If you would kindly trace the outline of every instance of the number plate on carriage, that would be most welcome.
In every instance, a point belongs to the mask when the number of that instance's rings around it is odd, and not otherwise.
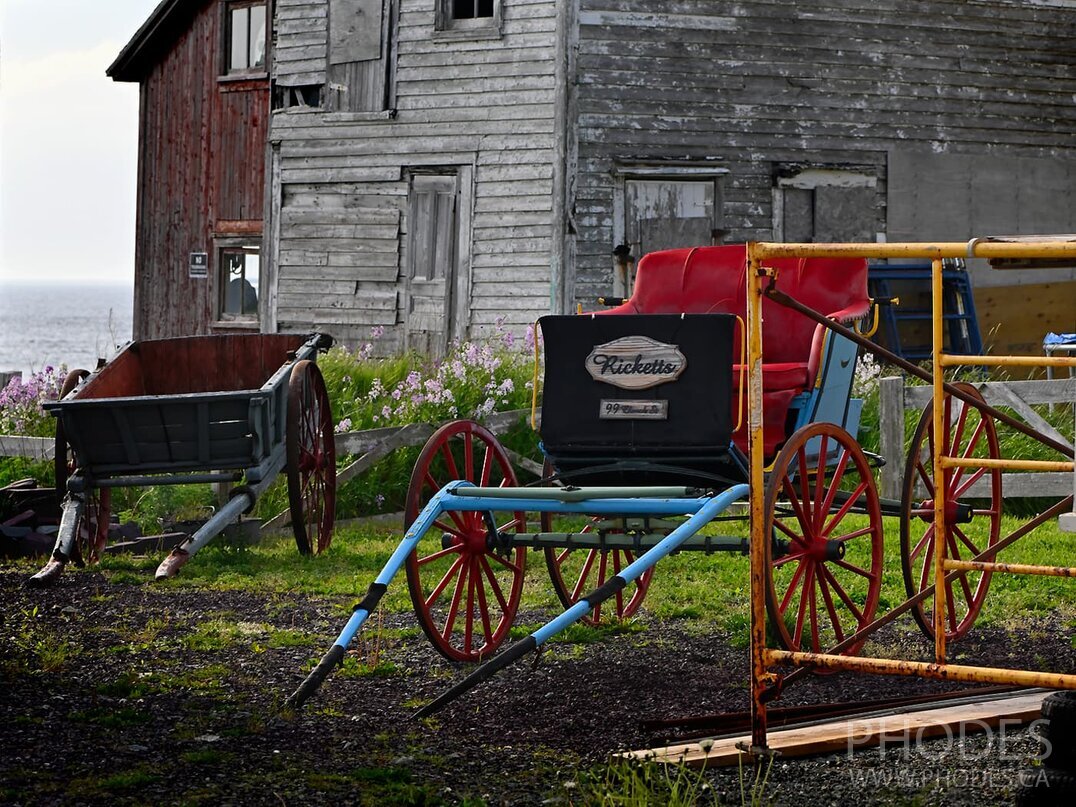
[[[617,400],[601,399],[600,404],[599,419],[664,420],[668,420],[668,400]]]

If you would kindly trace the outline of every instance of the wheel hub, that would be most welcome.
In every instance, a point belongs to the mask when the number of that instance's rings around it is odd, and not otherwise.
[[[845,542],[820,538],[813,538],[807,553],[809,557],[818,562],[831,562],[843,559],[846,549]]]
[[[973,519],[973,511],[971,506],[958,501],[950,501],[945,502],[944,517],[947,524],[964,524],[971,523]],[[935,503],[934,499],[927,499],[922,502],[917,509],[921,511],[919,517],[922,522],[933,523]]]

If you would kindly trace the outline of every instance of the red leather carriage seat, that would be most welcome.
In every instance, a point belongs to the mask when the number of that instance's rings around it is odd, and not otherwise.
[[[613,314],[652,313],[732,313],[746,320],[746,246],[741,244],[668,250],[646,254],[638,263],[632,296],[621,305],[600,313]],[[763,369],[765,454],[770,457],[788,436],[788,409],[794,397],[815,383],[822,352],[825,329],[796,311],[763,299]],[[766,265],[778,269],[777,287],[806,305],[842,322],[863,316],[869,308],[866,259],[784,258],[767,260]],[[745,401],[743,422],[733,438],[746,451],[747,438]],[[742,330],[737,324],[734,349],[737,359],[742,353]],[[741,365],[734,365],[734,394],[739,395]],[[733,413],[738,411],[734,400]]]

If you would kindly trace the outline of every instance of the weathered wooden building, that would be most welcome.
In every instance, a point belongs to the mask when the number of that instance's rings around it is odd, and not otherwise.
[[[516,327],[611,290],[614,246],[628,244],[634,256],[658,248],[723,240],[916,240],[1076,230],[1076,105],[1076,0],[830,0],[824,4],[771,0],[338,0],[274,0],[271,47],[272,100],[261,268],[260,326],[265,330],[325,329],[348,342],[363,341],[373,325],[386,326],[382,347],[439,351],[448,339],[481,332],[500,318]],[[1000,346],[1034,349],[1044,330],[1072,328],[1076,278],[1072,270],[1004,273],[973,265],[983,328],[1005,327]],[[1001,320],[1005,308],[1024,298],[1031,314],[1018,333]],[[160,53],[144,86],[143,137],[146,132],[146,82],[166,80]],[[177,300],[192,287],[184,275],[176,290],[155,292]],[[250,220],[219,207],[216,219]],[[153,265],[142,247],[139,272]],[[260,5],[201,3],[202,8]],[[154,178],[142,169],[143,194]]]
[[[260,266],[265,180],[265,148],[270,112],[267,35],[271,12],[266,2],[210,0],[163,0],[106,71],[116,81],[139,82],[140,103],[133,332],[138,339],[258,328],[264,287]]]

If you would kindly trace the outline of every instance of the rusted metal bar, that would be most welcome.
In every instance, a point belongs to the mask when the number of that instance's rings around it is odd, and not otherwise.
[[[834,646],[829,650],[829,654],[838,654],[891,623],[908,611],[934,594],[934,586],[931,585],[884,614]],[[1010,534],[971,559],[975,562],[983,561],[991,558],[1044,523],[1071,509],[1075,497],[1069,496],[1033,518]],[[766,702],[774,699],[787,687],[810,672],[809,667],[802,667],[782,676],[779,683],[766,689],[763,696]],[[960,571],[952,571],[947,574],[945,579],[947,583],[954,580],[960,575]]]
[[[954,355],[946,354],[940,357],[941,366],[1007,366],[1030,367],[1076,367],[1076,357],[1034,356],[997,356],[975,355]]]
[[[932,416],[935,439],[932,460],[932,474],[937,494],[934,501],[934,523],[935,535],[942,536],[946,535],[946,491],[948,487],[947,473],[942,461],[950,452],[949,408],[939,404],[944,398],[944,376],[941,364],[941,353],[944,342],[943,275],[943,262],[941,258],[932,260],[932,371],[933,397]],[[934,604],[935,660],[937,664],[944,664],[946,659],[946,604],[947,592],[944,583],[947,540],[935,540],[934,565],[935,587]]]
[[[862,336],[851,329],[800,303],[795,299],[771,286],[765,292],[766,296],[773,301],[797,311],[812,320],[853,341],[866,350],[927,383],[933,383],[932,374]],[[950,383],[946,382],[943,385],[945,392],[991,416],[996,420],[1032,438],[1070,458],[1076,456],[1073,448],[1044,435],[1025,424],[990,405],[970,397]]]
[[[1057,471],[1061,472],[1072,471],[1074,466],[1072,462],[1029,460],[978,458],[961,458],[942,456],[942,467],[947,468],[965,467],[970,468],[997,468],[1013,470]]]
[[[770,649],[765,652],[767,664],[790,663],[813,666],[819,669],[841,670],[890,675],[912,675],[941,680],[1006,684],[1057,689],[1076,689],[1076,674],[1068,674],[1022,670],[888,659],[867,658]]]
[[[751,712],[752,749],[766,749],[766,706],[763,698],[766,686],[772,680],[765,659],[766,630],[765,581],[765,541],[764,474],[762,355],[762,284],[767,275],[755,253],[755,244],[749,243],[747,249],[747,292],[748,388],[748,414],[750,505],[750,616]]]
[[[945,564],[945,569],[971,571],[986,571],[1016,574],[1063,577],[1076,577],[1076,568],[1021,564],[993,563],[977,561],[947,560]]]
[[[1076,258],[1076,241],[1045,238],[1034,243],[974,238],[967,242],[902,242],[880,243],[792,243],[754,242],[754,253],[759,260],[776,257],[803,258],[808,257],[911,258],[937,259],[948,258],[1026,258],[1030,252],[1037,258]]]

